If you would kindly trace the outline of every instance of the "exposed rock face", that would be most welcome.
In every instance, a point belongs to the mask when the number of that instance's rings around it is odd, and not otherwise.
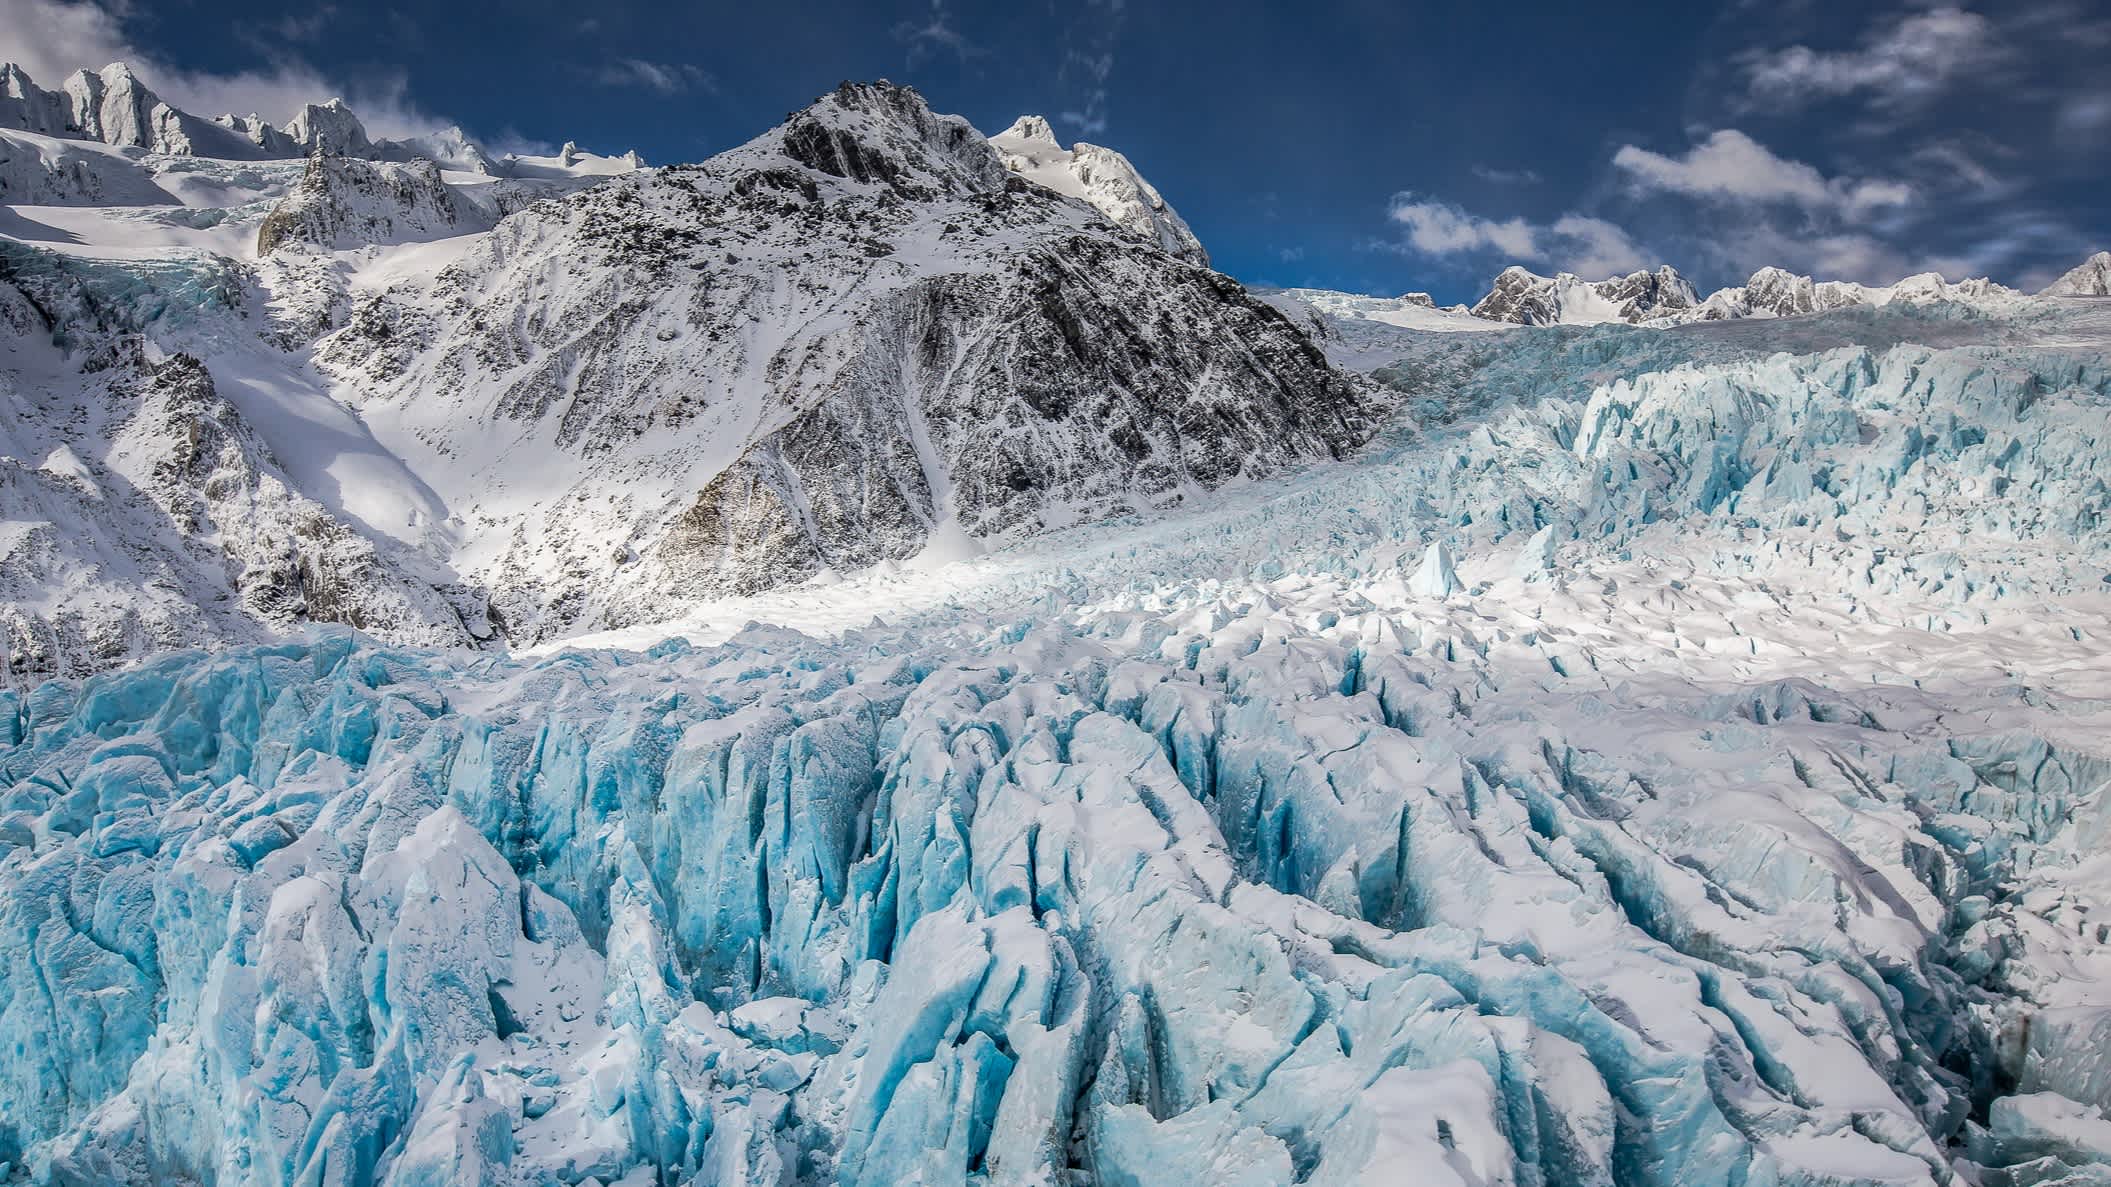
[[[37,86],[29,76],[14,63],[0,64],[0,126],[50,135],[65,135],[74,127],[71,106],[63,93],[47,91]]]
[[[278,203],[259,229],[258,254],[267,255],[287,244],[300,243],[331,249],[435,238],[489,228],[481,213],[464,205],[442,179],[439,167],[428,159],[397,164],[319,152],[310,159],[300,182]]]
[[[843,87],[752,143],[699,165],[630,176],[513,215],[429,288],[409,286],[363,305],[321,348],[321,360],[380,415],[399,417],[463,484],[442,494],[506,544],[482,573],[514,639],[540,638],[582,624],[639,622],[681,599],[751,592],[819,572],[914,556],[938,527],[1005,537],[1180,501],[1185,493],[1350,449],[1370,433],[1377,407],[1368,388],[1333,371],[1296,326],[1233,283],[1106,222],[1096,209],[1013,177],[989,143],[958,118],[933,115],[913,90],[882,84]]]
[[[10,424],[0,435],[0,519],[19,527],[0,536],[0,645],[8,678],[19,681],[86,674],[156,651],[208,642],[264,638],[311,623],[337,622],[432,645],[469,645],[477,640],[462,614],[481,620],[467,591],[385,549],[297,489],[243,416],[220,395],[204,365],[185,354],[149,362],[135,337],[116,333],[97,350],[95,382],[77,407],[50,393],[22,394],[0,376],[0,403]],[[0,330],[20,343],[50,332],[36,306],[10,284],[0,283]]]
[[[1634,324],[1693,308],[1699,301],[1690,284],[1668,265],[1598,282],[1586,282],[1572,274],[1560,273],[1550,279],[1513,265],[1498,276],[1489,294],[1472,308],[1473,315],[1486,319],[1525,325],[1577,324],[1620,321]]]
[[[284,134],[293,146],[304,152],[339,155],[366,156],[375,151],[361,123],[340,99],[333,98],[322,104],[307,103],[284,128]]]
[[[1207,266],[1208,254],[1181,217],[1152,185],[1146,181],[1123,154],[1107,148],[1080,142],[1066,150],[1061,146],[1044,117],[1024,115],[1005,131],[989,139],[1008,169],[1029,180],[1092,205],[1114,223],[1174,255]]]
[[[1639,271],[1592,285],[1600,297],[1612,303],[1623,321],[1638,322],[1673,314],[1693,307],[1698,301],[1695,289],[1674,269],[1665,264],[1652,271]]]
[[[203,363],[180,354],[148,368],[138,390],[141,406],[128,429],[149,457],[143,488],[166,512],[179,535],[216,543],[235,591],[252,616],[281,631],[303,622],[342,623],[392,636],[423,636],[438,645],[460,645],[472,642],[457,613],[437,591],[407,578],[378,556],[375,544],[290,487],[274,460],[232,406],[219,396]]]
[[[2111,296],[2111,250],[2097,253],[2044,289],[2040,295],[2055,296]]]

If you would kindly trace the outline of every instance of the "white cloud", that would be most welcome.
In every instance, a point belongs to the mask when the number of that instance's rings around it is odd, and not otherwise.
[[[1946,269],[1925,258],[1911,256],[1868,234],[1850,231],[1816,235],[1784,231],[1766,224],[1727,229],[1709,237],[1702,245],[1707,254],[1723,266],[1743,275],[1762,266],[1778,266],[1822,280],[1845,280],[1871,284],[1887,284],[1914,273],[1933,270],[1955,272],[1954,263]]]
[[[1627,144],[1614,154],[1613,165],[1627,173],[1637,189],[1723,200],[1791,203],[1813,210],[1829,210],[1857,220],[1883,208],[1901,206],[1913,201],[1914,191],[1902,181],[1829,179],[1812,165],[1780,157],[1739,130],[1721,128],[1677,159]]]
[[[183,70],[142,49],[125,34],[120,17],[122,11],[85,0],[0,0],[0,61],[14,61],[44,88],[55,88],[78,68],[97,69],[112,62],[125,61],[150,88],[174,105],[202,116],[257,113],[272,121],[285,121],[304,104],[341,96],[357,112],[370,133],[384,137],[409,135],[441,128],[447,122],[423,113],[408,101],[406,83],[400,75],[351,85],[327,78],[297,59],[284,58],[266,69],[219,74]]]
[[[1650,256],[1623,229],[1604,219],[1574,214],[1565,215],[1550,224],[1537,224],[1523,218],[1491,219],[1471,213],[1451,203],[1401,193],[1394,199],[1388,215],[1407,230],[1405,247],[1419,254],[1430,256],[1487,254],[1500,255],[1507,262],[1533,262],[1596,279],[1650,266]]]
[[[1992,23],[1983,16],[1954,6],[1907,13],[1890,26],[1873,31],[1858,49],[1825,52],[1802,45],[1745,54],[1741,61],[1753,99],[1771,104],[1798,104],[1806,100],[1865,92],[1877,103],[1899,105],[1936,93],[1968,68],[1985,65],[2002,54]]]
[[[660,63],[638,58],[625,57],[612,60],[593,72],[593,80],[603,86],[644,88],[666,96],[693,90],[715,93],[717,89],[716,79],[692,63]]]
[[[1561,247],[1565,269],[1589,279],[1624,274],[1653,266],[1655,262],[1623,229],[1606,220],[1571,214],[1556,220],[1548,230]]]
[[[1413,194],[1402,194],[1395,199],[1389,213],[1391,218],[1407,228],[1409,246],[1427,255],[1445,255],[1494,249],[1516,259],[1539,259],[1538,230],[1521,218],[1498,221],[1474,215],[1452,204],[1433,200],[1416,200]]]

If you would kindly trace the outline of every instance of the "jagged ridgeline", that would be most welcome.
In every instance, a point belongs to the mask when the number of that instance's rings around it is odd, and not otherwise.
[[[1085,144],[1063,149],[1042,120],[1025,120],[993,142],[902,86],[846,84],[751,142],[699,164],[646,171],[633,156],[490,157],[460,135],[373,141],[341,103],[312,107],[282,129],[247,118],[203,120],[168,106],[117,65],[45,92],[15,69],[0,77],[0,136],[21,150],[0,181],[31,201],[122,207],[122,253],[5,240],[0,269],[13,333],[58,382],[19,369],[24,460],[69,450],[94,488],[29,467],[36,522],[98,526],[54,532],[4,587],[13,678],[88,672],[198,638],[264,639],[311,622],[344,621],[398,643],[525,643],[669,618],[685,606],[918,556],[938,540],[950,556],[1053,529],[1181,503],[1230,483],[1345,454],[1370,436],[1393,396],[1330,365],[1300,327],[1216,271],[1182,220],[1119,153]],[[200,487],[142,501],[142,466],[108,451],[113,438],[156,454],[151,357],[179,351],[201,364],[187,377],[292,498],[337,527],[290,537]],[[348,566],[321,554],[326,535],[333,555],[366,548],[355,569],[374,598],[329,577]],[[157,518],[177,498],[214,506],[197,524]]]

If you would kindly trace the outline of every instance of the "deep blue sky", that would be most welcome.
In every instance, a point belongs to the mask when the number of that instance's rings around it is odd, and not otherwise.
[[[1504,263],[1601,275],[1660,260],[1678,266],[1705,290],[1768,263],[1877,283],[1925,268],[2035,285],[2111,241],[2106,161],[2111,144],[2111,6],[2095,0],[1957,6],[1921,3],[1404,3],[1127,2],[974,4],[953,0],[662,5],[511,0],[479,5],[314,4],[297,11],[252,0],[155,0],[154,4],[0,0],[0,54],[44,66],[122,52],[165,95],[196,108],[284,106],[309,89],[341,90],[372,123],[455,122],[500,147],[573,140],[597,152],[636,148],[655,164],[697,159],[750,138],[841,79],[887,77],[917,85],[934,105],[995,132],[1023,112],[1047,113],[1061,134],[1121,148],[1187,217],[1223,269],[1245,280],[1473,300]]]

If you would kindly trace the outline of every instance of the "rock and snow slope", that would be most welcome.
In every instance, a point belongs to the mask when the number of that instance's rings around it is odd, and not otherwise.
[[[1025,116],[989,140],[1010,170],[1035,183],[1092,205],[1117,225],[1156,243],[1170,254],[1207,266],[1208,254],[1181,217],[1121,153],[1081,141],[1064,150],[1044,117]]]
[[[425,158],[403,162],[334,155],[259,164],[152,155],[110,158],[155,185],[143,205],[102,209],[13,207],[0,276],[20,298],[9,380],[56,410],[27,420],[34,461],[63,444],[94,472],[131,393],[87,346],[123,338],[135,354],[189,353],[302,495],[370,542],[378,586],[425,589],[414,601],[442,612],[416,620],[330,595],[287,601],[297,620],[336,618],[408,643],[506,638],[517,644],[662,617],[691,602],[1168,505],[1302,461],[1339,457],[1374,429],[1383,393],[1333,369],[1292,321],[1123,218],[1097,157],[1077,157],[1091,202],[1018,178],[986,140],[957,118],[933,115],[912,91],[885,85],[844,87],[755,141],[696,166],[609,174],[570,149],[543,173],[514,161],[507,177],[466,174]],[[94,670],[207,628],[210,636],[243,638],[235,552],[225,581],[159,575],[168,527],[84,497],[36,520],[66,526],[8,593],[11,665],[35,674]],[[97,538],[151,562],[123,569],[82,552]],[[97,409],[94,425],[58,414],[81,403]],[[149,589],[132,614],[120,590]],[[1130,194],[1159,199],[1129,170]],[[229,523],[200,547],[247,530]]]
[[[1314,310],[1330,321],[1368,320],[1420,330],[1488,330],[1510,325],[1540,326],[1624,324],[1666,328],[1694,322],[1789,317],[1900,302],[1910,304],[1953,303],[1996,312],[2021,300],[2024,294],[1982,278],[1949,283],[1935,273],[1919,274],[1882,287],[1843,281],[1819,281],[1778,268],[1761,268],[1743,285],[1721,288],[1703,300],[1675,270],[1667,266],[1591,283],[1567,272],[1548,278],[1514,266],[1498,275],[1490,292],[1470,308],[1438,309],[1425,293],[1381,298],[1310,289],[1277,290],[1271,298]],[[2098,262],[2111,254],[2106,252],[2073,271],[2040,295],[2099,295],[2111,272]]]
[[[2046,296],[2111,296],[2111,251],[2097,253],[2040,292]]]
[[[1095,207],[1012,176],[992,146],[957,118],[934,116],[912,91],[884,85],[843,87],[757,140],[698,165],[639,174],[512,215],[434,276],[410,278],[355,303],[346,325],[317,344],[317,357],[343,394],[479,532],[458,563],[490,585],[508,635],[518,642],[662,617],[683,599],[737,593],[919,555],[936,538],[1002,539],[1168,504],[1302,460],[1339,456],[1369,435],[1378,405],[1366,387],[1334,371],[1287,317],[1218,276],[1105,219]]]
[[[1508,268],[1496,278],[1492,291],[1473,307],[1472,314],[1483,319],[1532,326],[1625,322],[1631,324],[1675,315],[1699,303],[1693,288],[1674,269],[1666,266],[1590,283],[1566,272],[1551,278],[1539,276],[1519,267]]]

